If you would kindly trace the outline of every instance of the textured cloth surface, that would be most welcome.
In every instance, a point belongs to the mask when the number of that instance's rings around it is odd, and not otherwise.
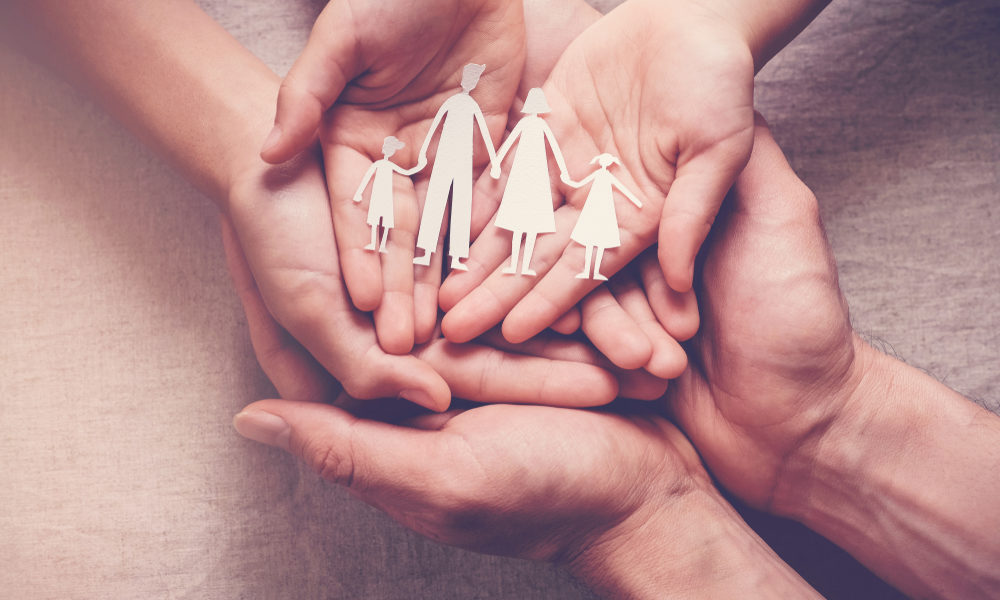
[[[443,548],[406,531],[280,453],[240,439],[230,427],[230,417],[249,401],[273,394],[253,358],[245,321],[224,266],[214,207],[85,96],[5,47],[0,58],[0,365],[0,596],[12,598],[472,598],[551,599],[591,597],[555,568]],[[839,0],[758,76],[757,102],[798,173],[818,195],[857,330],[919,367],[997,412],[1000,398],[1000,211],[997,204],[1000,161],[1000,17],[995,3]],[[278,2],[205,0],[206,9],[278,73],[287,71],[322,4],[313,0]],[[795,525],[750,515],[780,551],[831,598],[887,593],[876,579]]]

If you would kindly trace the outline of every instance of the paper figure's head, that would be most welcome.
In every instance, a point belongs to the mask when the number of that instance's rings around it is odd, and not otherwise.
[[[604,153],[599,155],[592,159],[591,164],[598,163],[602,168],[606,168],[612,164],[621,164],[618,158],[608,153]]]
[[[389,158],[398,150],[405,147],[405,143],[394,136],[389,136],[385,137],[382,149],[385,158]]]
[[[482,65],[471,63],[464,67],[462,75],[461,88],[467,93],[472,91],[476,86],[481,76],[485,69],[485,64]]]
[[[530,114],[537,115],[551,112],[551,108],[548,104],[543,92],[542,88],[532,88],[528,93],[521,112],[525,114]]]

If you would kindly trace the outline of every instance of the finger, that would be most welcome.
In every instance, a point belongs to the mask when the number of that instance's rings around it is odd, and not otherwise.
[[[630,315],[623,309],[607,287],[600,287],[592,292],[584,299],[581,309],[583,331],[591,341],[612,363],[624,369],[638,369],[647,364],[652,356],[653,348],[647,336]]]
[[[628,370],[617,367],[590,345],[571,338],[541,335],[517,344],[508,341],[495,329],[481,337],[482,341],[498,349],[555,360],[587,363],[605,370],[618,382],[618,397],[642,400],[654,400],[663,397],[669,382],[641,369]]]
[[[551,328],[558,333],[565,335],[571,335],[580,329],[582,321],[581,313],[578,308],[574,307],[565,313],[552,324]]]
[[[334,103],[349,81],[357,75],[359,70],[356,41],[351,32],[349,14],[343,14],[347,4],[333,1],[318,17],[305,48],[282,82],[279,90],[274,127],[267,137],[260,155],[265,161],[275,164],[286,161],[306,148],[314,138],[324,112]]]
[[[586,251],[580,244],[566,240],[564,248],[554,250],[559,253],[554,259],[551,255],[553,249],[546,245],[541,252],[544,259],[540,266],[552,265],[538,283],[525,293],[508,312],[504,319],[502,330],[505,336],[512,341],[527,339],[541,331],[600,284],[598,280],[577,277],[586,263]],[[624,213],[628,209],[623,207],[621,211],[620,246],[605,250],[599,272],[608,278],[624,267],[652,242],[655,236],[655,226],[643,215]],[[571,215],[570,219],[576,218],[580,212],[568,206],[559,210]],[[595,253],[593,264],[597,262]]]
[[[436,369],[448,383],[455,396],[484,403],[496,403],[539,404],[552,406],[583,407],[603,405],[613,400],[618,392],[617,382],[611,374],[601,368],[585,363],[551,359],[505,352],[494,348],[473,344],[454,344],[441,338],[418,350],[415,354]]]
[[[458,343],[466,342],[486,332],[504,319],[513,308],[551,268],[569,241],[569,231],[576,215],[571,207],[564,207],[555,211],[556,233],[538,235],[531,263],[539,276],[510,275],[502,272],[504,259],[500,261],[480,284],[475,286],[448,310],[442,322],[442,331],[449,340]],[[516,342],[524,341],[547,327],[564,314],[598,282],[577,280],[571,275],[563,279],[563,294],[567,293],[576,300],[562,302],[557,306],[548,305],[535,308],[545,311],[537,320],[545,323],[531,334],[510,340]],[[511,238],[509,232],[502,232],[504,240],[499,243],[507,249],[496,253],[509,256]],[[501,230],[493,228],[499,238]],[[490,234],[485,231],[482,237]]]
[[[639,258],[639,273],[648,303],[658,321],[670,336],[679,341],[685,341],[694,336],[700,326],[700,319],[696,296],[693,290],[683,293],[675,291],[668,286],[657,258],[655,250],[650,249]]]
[[[659,228],[659,259],[668,283],[672,289],[683,293],[691,289],[693,278],[695,257],[708,234],[725,196],[736,177],[746,164],[753,142],[752,129],[719,142],[685,161],[683,155],[679,159],[675,178],[671,184],[662,210]]]
[[[286,399],[313,402],[325,402],[336,396],[339,386],[334,378],[277,323],[265,306],[230,221],[226,216],[222,215],[221,220],[222,240],[229,271],[246,315],[252,344],[260,365],[281,396]]]
[[[343,145],[333,144],[325,147],[323,153],[332,214],[332,222],[345,284],[356,307],[363,311],[372,311],[378,307],[384,295],[381,254],[366,248],[372,241],[372,232],[368,217],[374,182],[370,183],[361,203],[357,203],[352,200],[368,169],[372,166],[372,161],[354,149]],[[394,180],[394,190],[398,188]]]
[[[631,269],[622,273],[610,282],[613,296],[622,309],[645,336],[650,346],[649,359],[642,366],[645,370],[662,379],[672,379],[679,376],[687,366],[687,357],[682,347],[657,320],[643,290]]]
[[[249,405],[234,417],[234,426],[239,433],[249,439],[282,449],[298,457],[325,479],[347,487],[364,498],[404,497],[410,492],[435,488],[428,485],[434,477],[433,465],[440,454],[435,433],[357,418],[342,409],[329,405],[277,400],[263,400]]]

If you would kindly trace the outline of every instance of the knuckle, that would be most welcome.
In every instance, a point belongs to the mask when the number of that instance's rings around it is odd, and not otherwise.
[[[334,445],[326,442],[307,442],[303,448],[301,454],[305,462],[324,479],[340,485],[352,487],[354,479],[354,463],[350,456],[338,450]]]

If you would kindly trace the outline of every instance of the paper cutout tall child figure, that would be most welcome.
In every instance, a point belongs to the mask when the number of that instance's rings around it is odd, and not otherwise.
[[[591,163],[597,162],[601,167],[579,182],[568,182],[571,186],[579,188],[591,181],[592,185],[579,218],[571,234],[571,239],[586,247],[584,270],[575,277],[581,279],[591,278],[590,271],[592,255],[596,249],[596,258],[594,262],[593,279],[601,281],[608,280],[599,271],[605,249],[620,246],[620,239],[617,216],[615,210],[613,193],[615,188],[637,207],[642,208],[641,201],[621,183],[607,168],[612,164],[620,164],[617,158],[606,153],[594,158]]]
[[[556,231],[546,147],[547,141],[564,181],[570,181],[564,159],[558,144],[550,128],[539,115],[551,111],[541,88],[532,88],[528,94],[521,112],[526,115],[518,122],[497,153],[497,160],[490,172],[494,179],[499,178],[501,163],[515,142],[519,140],[512,167],[495,220],[496,227],[512,231],[511,263],[502,271],[509,274],[516,273],[522,237],[524,241],[524,251],[521,274],[533,276],[537,274],[529,266],[537,235]]]
[[[384,141],[382,150],[384,158],[373,163],[366,172],[358,189],[353,197],[353,201],[359,204],[362,200],[362,195],[370,181],[374,178],[369,203],[367,222],[371,227],[371,243],[364,249],[375,251],[378,238],[378,231],[380,224],[383,231],[379,253],[387,253],[386,246],[390,229],[394,227],[393,172],[408,176],[417,172],[419,167],[405,170],[389,160],[396,151],[404,147],[405,143],[393,136],[387,136]]]
[[[437,113],[420,150],[418,169],[427,164],[427,150],[438,126],[443,125],[435,160],[431,173],[416,245],[424,252],[413,260],[414,264],[429,265],[431,256],[437,245],[450,189],[451,193],[451,220],[449,232],[449,253],[452,257],[451,269],[468,270],[461,260],[469,256],[471,220],[474,125],[478,125],[479,130],[489,154],[491,164],[497,164],[494,146],[481,109],[470,93],[477,85],[486,65],[469,64],[464,67],[461,84],[462,91],[446,100]]]

